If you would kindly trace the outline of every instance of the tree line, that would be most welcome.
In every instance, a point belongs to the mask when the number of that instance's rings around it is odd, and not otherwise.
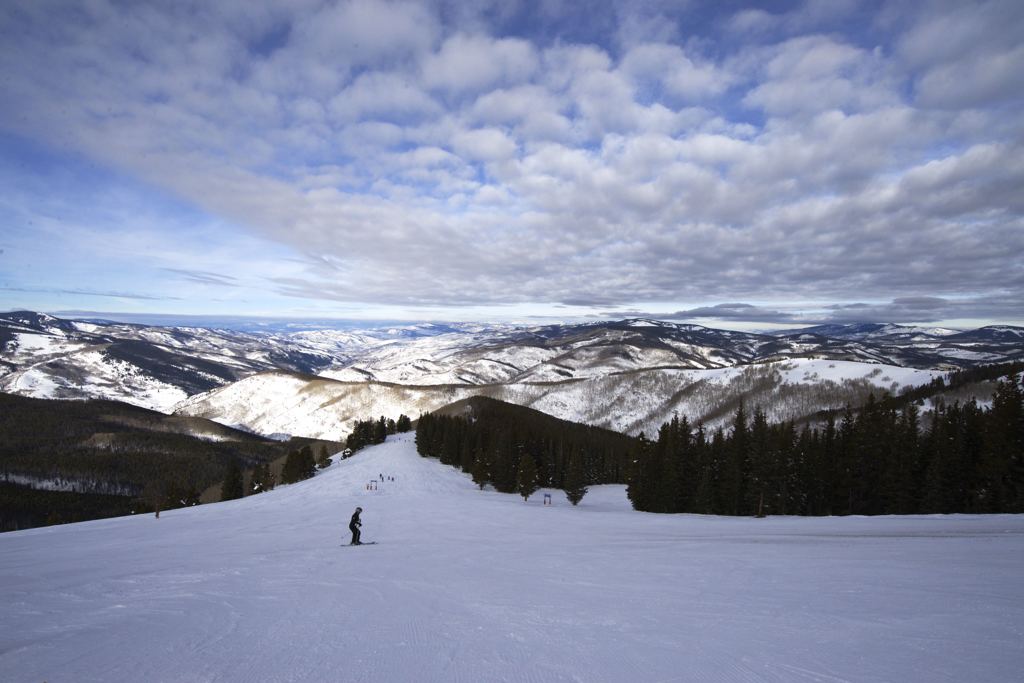
[[[770,425],[760,409],[750,415],[741,403],[733,418],[731,430],[718,429],[712,434],[678,416],[661,427],[655,440],[641,439],[631,463],[627,494],[636,509],[655,512],[686,512],[732,515],[811,515],[1024,512],[1024,395],[1016,375],[997,383],[991,406],[981,407],[976,401],[948,404],[939,401],[924,421],[916,403],[870,398],[858,411],[849,407],[839,415],[826,414],[823,425],[796,427],[791,421]]]
[[[232,461],[228,467],[227,473],[221,487],[221,500],[229,500],[241,498],[246,495],[254,495],[274,489],[278,483],[278,478],[270,462],[264,462],[257,465],[250,472],[248,491],[245,485],[245,473],[237,461]],[[314,445],[307,443],[300,448],[289,451],[281,468],[280,484],[291,484],[313,477],[318,469],[324,469],[330,465],[330,453],[326,445],[322,443]]]
[[[346,446],[350,455],[369,445],[374,445],[384,443],[388,435],[407,432],[412,430],[411,418],[403,414],[396,420],[382,416],[378,420],[370,419],[356,421],[351,432],[346,439]]]
[[[864,406],[822,414],[820,424],[769,423],[763,410],[749,411],[741,402],[728,427],[709,431],[679,415],[663,425],[653,439],[639,439],[561,420],[529,409],[481,397],[469,399],[469,410],[445,410],[420,416],[416,432],[417,452],[468,472],[479,486],[527,496],[539,486],[564,489],[577,503],[590,484],[626,482],[628,496],[636,510],[731,515],[814,515],[1024,512],[1024,395],[1017,374],[998,382],[990,405],[981,406],[975,401],[946,403],[934,395],[956,384],[984,379],[994,371],[965,371],[950,380],[932,382],[930,394],[920,391],[912,397],[869,396]],[[933,395],[934,407],[924,418],[918,403],[923,395]]]

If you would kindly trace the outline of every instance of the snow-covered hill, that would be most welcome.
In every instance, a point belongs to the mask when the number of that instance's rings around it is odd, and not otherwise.
[[[651,435],[676,412],[714,428],[728,420],[741,397],[751,410],[761,407],[772,420],[797,419],[824,409],[862,403],[869,393],[896,392],[902,387],[928,384],[939,372],[852,362],[797,359],[788,361],[706,370],[667,368],[634,371],[559,382],[514,382],[488,385],[460,384],[415,386],[367,381],[345,382],[281,372],[262,373],[233,384],[191,398],[178,405],[177,412],[207,418],[269,436],[283,433],[342,441],[350,431],[355,420],[384,416],[396,418],[403,413],[412,417],[473,395],[482,395],[533,408],[560,418],[635,434],[642,432]]]
[[[71,321],[29,312],[0,314],[0,391],[39,398],[100,398],[117,400],[166,412],[184,398],[268,369],[285,369],[311,372],[339,361],[346,348],[360,348],[371,342],[356,335],[338,339],[328,346],[321,341],[197,328],[171,328],[92,321]]]
[[[573,509],[556,490],[551,507],[541,505],[541,491],[525,503],[517,496],[477,491],[467,476],[416,455],[408,434],[329,467],[312,480],[241,500],[142,516],[0,534],[0,680],[11,681],[437,681],[904,681],[1016,681],[1024,661],[1019,631],[1024,623],[1024,586],[1018,578],[1024,553],[1024,518],[1019,515],[746,519],[636,513],[629,509],[621,486],[596,487]],[[355,505],[363,506],[364,538],[380,544],[348,548],[345,526]],[[369,492],[365,484],[382,473],[396,478]]]

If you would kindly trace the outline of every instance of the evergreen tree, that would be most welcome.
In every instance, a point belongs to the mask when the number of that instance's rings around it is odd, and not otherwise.
[[[706,441],[703,425],[699,425],[695,447],[697,464],[696,487],[693,498],[692,511],[701,514],[713,514],[716,510],[716,474],[718,466],[716,454],[723,450],[721,443],[724,438],[720,429],[713,434],[711,444]]]
[[[299,481],[299,462],[298,464],[299,455],[297,449],[289,452],[281,471],[281,483],[287,485]]]
[[[984,449],[979,466],[979,478],[981,482],[979,493],[982,510],[990,512],[1024,512],[1024,392],[1021,387],[1021,378],[1012,373],[1005,381],[998,382],[988,417]]]
[[[269,463],[262,463],[254,469],[252,477],[251,490],[252,494],[262,493],[273,489],[275,481],[270,469]]]
[[[722,501],[725,513],[732,515],[749,514],[747,507],[747,495],[748,475],[750,464],[750,436],[748,431],[745,407],[741,400],[735,415],[731,437],[728,441],[727,458],[722,477]]]
[[[912,403],[904,407],[900,414],[896,429],[895,442],[890,453],[890,460],[887,467],[886,485],[888,490],[889,505],[887,511],[891,514],[908,514],[916,511],[918,504],[915,498],[915,491],[919,488],[917,473],[919,469],[919,412],[917,406]]]
[[[933,413],[930,429],[926,439],[925,457],[926,461],[924,483],[922,498],[922,512],[946,514],[961,511],[958,507],[959,491],[963,481],[959,481],[960,460],[962,452],[961,439],[962,408],[958,402],[950,406],[938,404]]]
[[[471,475],[474,482],[482,491],[489,482],[491,478],[490,471],[490,462],[486,451],[479,453],[472,466]]]
[[[221,492],[221,500],[223,501],[241,498],[244,494],[243,475],[241,468],[236,460],[232,460],[229,464],[226,476],[222,485]]]
[[[315,461],[310,447],[307,444],[300,449],[290,452],[285,462],[281,475],[281,479],[282,483],[287,484],[295,483],[311,477],[315,474]]]
[[[159,519],[160,512],[167,507],[167,482],[162,478],[154,478],[147,482],[142,492],[141,496],[146,505],[155,512],[155,518]]]
[[[193,484],[188,482],[185,477],[177,477],[171,479],[167,487],[167,504],[169,509],[173,508],[193,506],[200,504],[200,494]]]
[[[346,446],[352,453],[356,452],[369,445],[379,444],[385,442],[388,432],[388,420],[382,416],[377,420],[360,420],[355,423],[352,431],[346,439]]]
[[[852,407],[847,405],[836,436],[834,452],[835,471],[833,503],[833,511],[838,514],[854,514],[856,477],[855,462],[858,456],[857,451],[857,432],[855,419]]]
[[[641,432],[631,454],[627,490],[627,496],[636,510],[647,511],[652,510],[655,483],[654,478],[655,474],[653,464],[654,454],[652,445]]]
[[[770,449],[769,438],[769,431],[766,414],[760,409],[756,409],[750,433],[749,457],[746,480],[746,500],[742,506],[745,510],[760,517],[765,516],[765,499],[768,495],[768,508],[772,507],[771,473],[773,468],[773,454]]]
[[[316,471],[316,461],[311,446],[307,444],[300,449],[299,454],[299,463],[298,470],[300,480],[310,478],[314,476]]]
[[[372,442],[374,444],[379,444],[384,443],[389,432],[388,421],[384,416],[381,416],[374,426]]]
[[[525,501],[534,493],[538,490],[539,486],[538,477],[538,472],[535,460],[529,454],[525,453],[520,457],[517,468],[516,491],[523,497]]]
[[[572,505],[575,506],[583,499],[588,490],[585,479],[583,464],[584,456],[582,452],[577,452],[570,455],[566,466],[564,488],[566,496]]]
[[[325,444],[320,444],[317,449],[316,456],[316,465],[318,469],[324,469],[330,466],[331,462],[328,450]]]

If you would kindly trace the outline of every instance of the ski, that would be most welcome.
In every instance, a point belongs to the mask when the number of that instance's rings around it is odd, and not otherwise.
[[[340,548],[341,547],[355,547],[355,545],[373,545],[378,543],[376,541],[372,541],[370,542],[362,542],[359,544],[341,544]]]

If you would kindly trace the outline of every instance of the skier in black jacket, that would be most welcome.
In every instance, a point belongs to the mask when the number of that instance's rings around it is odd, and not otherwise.
[[[361,533],[360,529],[361,525],[360,515],[362,511],[362,507],[357,507],[354,512],[350,521],[349,528],[352,533],[351,545],[357,545],[361,544],[360,537]]]

